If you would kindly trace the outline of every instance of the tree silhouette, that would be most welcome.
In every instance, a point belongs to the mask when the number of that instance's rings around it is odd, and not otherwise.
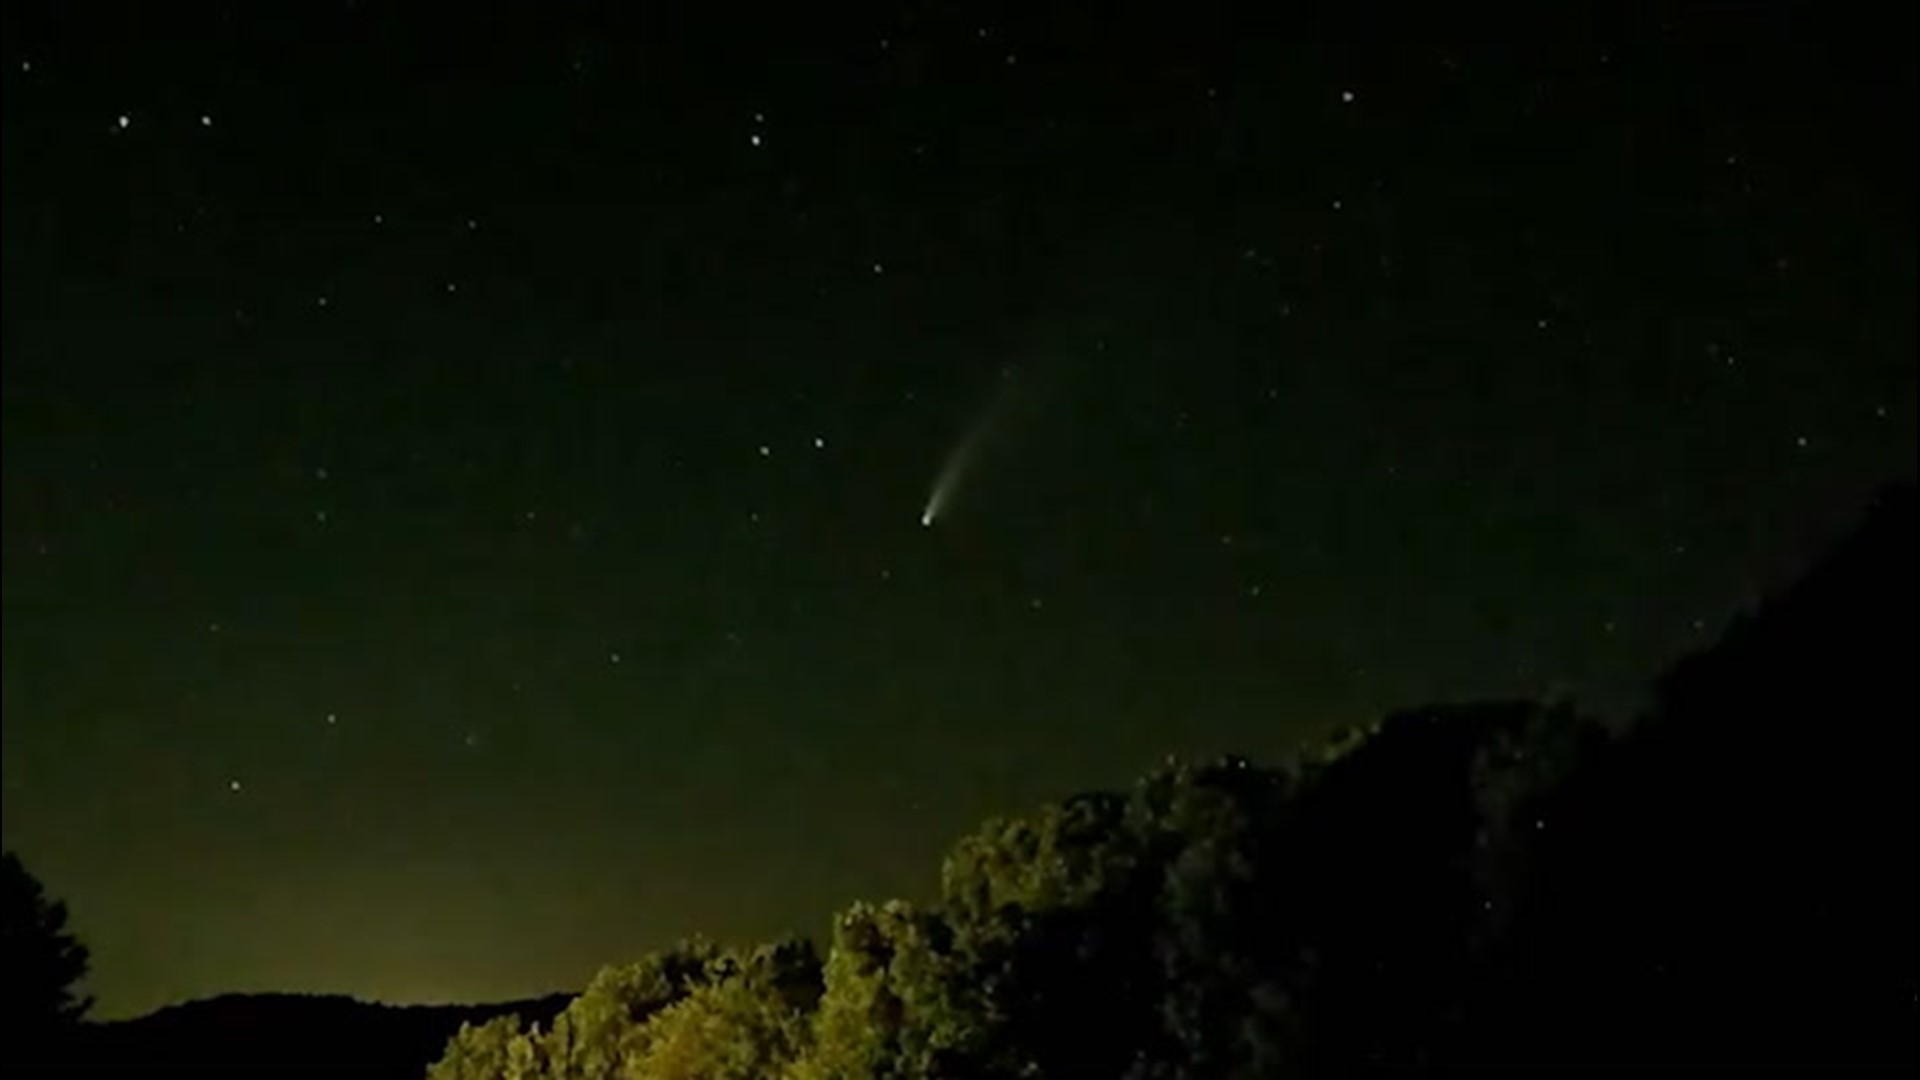
[[[74,1030],[92,1002],[78,991],[78,985],[88,971],[88,951],[67,929],[68,912],[64,903],[48,896],[41,882],[30,873],[16,855],[9,850],[0,861],[0,915],[3,919],[4,954],[0,954],[0,980],[4,980],[4,1048],[10,1063],[37,1059]]]
[[[1916,714],[1916,501],[1908,485],[1884,492],[1864,524],[1794,585],[1733,625],[1714,647],[1684,658],[1658,679],[1656,703],[1625,736],[1585,755],[1567,777],[1544,788],[1518,816],[1536,829],[1530,845],[1505,860],[1516,871],[1512,924],[1504,929],[1500,962],[1485,978],[1467,1054],[1474,1064],[1645,1064],[1713,1067],[1742,1061],[1801,1067],[1915,1062],[1916,946]]]
[[[1178,1080],[1554,1066],[1914,1065],[1916,860],[1915,501],[1910,487],[1889,493],[1863,530],[1796,585],[1662,677],[1649,713],[1615,733],[1565,707],[1507,701],[1411,709],[1273,768],[1230,757],[1199,766],[1170,763],[1122,792],[1085,794],[976,829],[948,853],[934,903],[856,903],[836,920],[826,961],[800,942],[741,953],[697,942],[600,975],[547,1032],[504,1024],[464,1031],[433,1076],[537,1080],[971,1080],[1078,1076]]]

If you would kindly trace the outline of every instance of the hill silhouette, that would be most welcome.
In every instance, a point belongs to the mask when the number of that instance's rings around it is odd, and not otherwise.
[[[565,995],[486,1005],[385,1005],[337,995],[271,994],[231,994],[166,1007],[138,1018],[89,1025],[75,1056],[53,1075],[136,1076],[161,1068],[169,1075],[200,1077],[355,1077],[370,1080],[417,1080],[461,1025],[512,1016],[529,1023],[550,1021],[571,999]]]

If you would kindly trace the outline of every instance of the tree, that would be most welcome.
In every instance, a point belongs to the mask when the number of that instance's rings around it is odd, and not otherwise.
[[[1190,1080],[1533,1065],[1723,1064],[1732,1061],[1912,1065],[1915,880],[1915,499],[1905,492],[1831,564],[1662,680],[1651,714],[1619,736],[1563,706],[1497,702],[1407,710],[1272,769],[1229,758],[1198,767],[1170,764],[1123,793],[1081,795],[1020,818],[991,821],[957,843],[943,864],[937,904],[855,904],[838,918],[825,966],[804,942],[736,953],[698,942],[602,973],[546,1035],[506,1027],[464,1030],[433,1080],[503,1077],[521,1080],[990,1080],[1070,1076]],[[1808,719],[1851,725],[1825,761],[1808,742]]]
[[[532,1056],[531,1035],[521,1032],[518,1020],[511,1016],[503,1016],[481,1024],[463,1024],[450,1041],[441,1059],[428,1068],[427,1080],[528,1080],[530,1075],[523,1066]]]
[[[511,1016],[459,1030],[429,1074],[429,1080],[740,1080],[777,1076],[802,1054],[811,1038],[811,1020],[821,995],[822,965],[812,946],[804,941],[785,942],[749,951],[725,950],[697,937],[629,964],[605,967],[547,1030],[523,1030]]]
[[[89,951],[67,930],[68,912],[65,903],[49,897],[42,885],[12,852],[5,852],[0,873],[0,912],[4,919],[4,954],[0,956],[0,978],[4,979],[4,1042],[9,1060],[38,1056],[78,1025],[92,1001],[77,989],[88,970]]]
[[[978,1070],[967,1067],[982,1040],[978,1012],[965,1000],[958,982],[969,973],[955,952],[952,928],[943,916],[895,899],[884,904],[856,903],[838,917],[824,975],[824,993],[814,1016],[810,1050],[792,1069],[793,1080],[945,1080],[975,1075]]]
[[[1468,1066],[1506,1068],[1564,1063],[1710,1068],[1761,1060],[1771,1068],[1888,1066],[1913,1071],[1914,994],[1920,960],[1916,937],[1916,714],[1916,511],[1913,488],[1887,491],[1864,525],[1792,586],[1768,599],[1709,648],[1681,660],[1659,679],[1651,706],[1631,727],[1523,802],[1520,833],[1529,843],[1501,856],[1515,884],[1511,922],[1500,931],[1500,966],[1482,979]]]
[[[712,968],[713,977],[647,1020],[645,1045],[628,1062],[627,1075],[638,1080],[761,1080],[779,1075],[803,1053],[809,1040],[811,1018],[821,996],[821,960],[809,942],[793,941],[722,957]]]
[[[696,937],[628,964],[604,967],[560,1016],[546,1035],[552,1076],[569,1080],[617,1080],[643,1053],[652,1036],[647,1021],[714,978],[723,953],[716,945],[701,938]]]

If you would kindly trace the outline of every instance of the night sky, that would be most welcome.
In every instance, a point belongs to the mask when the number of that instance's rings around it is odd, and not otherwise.
[[[699,931],[725,939],[816,932],[850,899],[927,892],[944,845],[983,816],[1130,779],[1170,754],[1269,757],[1397,706],[1489,696],[1551,695],[1621,714],[1651,671],[1795,572],[1915,457],[1914,34],[1807,6],[1736,4],[1553,22],[1239,20],[1196,3],[1062,16],[1046,4],[530,5],[493,17],[367,1],[211,5],[6,4],[4,35],[4,424],[4,818],[6,839],[73,909],[105,1016],[229,990],[332,990],[397,1001],[501,998],[581,985],[594,969]]]

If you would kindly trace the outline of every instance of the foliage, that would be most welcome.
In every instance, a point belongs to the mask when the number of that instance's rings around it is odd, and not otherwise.
[[[1895,496],[1869,529],[1805,582],[1664,678],[1654,710],[1617,735],[1561,706],[1500,702],[1410,710],[1306,751],[1284,769],[1229,758],[1196,767],[1171,761],[1126,792],[1080,795],[1022,818],[990,821],[955,845],[942,865],[936,904],[856,903],[837,918],[825,964],[801,942],[741,954],[697,942],[600,975],[546,1033],[493,1024],[461,1032],[434,1078],[957,1080],[1083,1076],[1187,1080],[1544,1064],[1913,1063],[1911,996],[1915,978],[1913,508],[1911,491]],[[1806,767],[1805,719],[1844,701],[1854,753],[1841,765]]]
[[[694,939],[630,964],[607,967],[544,1031],[536,1026],[524,1032],[511,1016],[462,1028],[429,1073],[429,1080],[749,1080],[773,1076],[801,1054],[811,1037],[811,1020],[821,994],[821,961],[809,942],[786,942],[749,951],[727,951],[703,939]]]
[[[623,1076],[628,1062],[640,1056],[651,1034],[645,1022],[667,1007],[684,999],[695,987],[709,981],[722,958],[721,950],[708,940],[695,938],[631,964],[611,966],[599,972],[586,989],[555,1021],[544,1040],[553,1064],[550,1075],[571,1080],[614,1080]]]
[[[638,1080],[759,1080],[776,1075],[799,1056],[811,1038],[811,1019],[821,995],[821,962],[812,947],[805,942],[789,942],[741,954],[726,954],[712,967],[710,978],[652,1016],[640,1029],[646,1033],[643,1043],[627,1061],[625,1075]]]
[[[443,1057],[428,1069],[428,1080],[528,1080],[524,1065],[533,1058],[532,1037],[521,1032],[519,1024],[513,1017],[499,1017],[481,1024],[464,1024],[449,1042]]]
[[[979,1046],[982,1034],[963,1005],[965,971],[956,952],[953,932],[946,919],[899,900],[879,905],[856,903],[838,918],[825,974],[825,992],[815,1017],[813,1049],[793,1069],[795,1080],[851,1080],[870,1077],[888,1080],[926,1080],[966,1074],[961,1065]]]
[[[4,979],[4,1023],[6,1055],[10,1061],[33,1056],[72,1031],[92,1003],[77,987],[88,971],[89,952],[67,928],[68,912],[64,903],[48,896],[41,882],[30,873],[16,855],[9,851],[0,858],[0,931],[4,936],[4,956],[0,960],[0,979]]]

